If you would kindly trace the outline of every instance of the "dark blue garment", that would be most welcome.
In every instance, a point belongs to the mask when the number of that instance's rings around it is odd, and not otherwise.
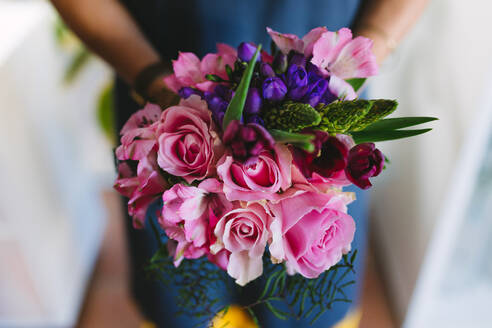
[[[122,0],[145,34],[165,60],[176,59],[179,51],[192,51],[201,56],[208,52],[215,52],[215,43],[221,42],[236,46],[243,41],[251,41],[263,44],[268,50],[270,41],[265,29],[268,26],[283,33],[292,33],[302,36],[311,29],[318,26],[327,26],[329,30],[336,30],[342,27],[351,26],[359,6],[359,0],[194,0]],[[127,231],[132,273],[132,291],[143,313],[159,327],[188,328],[194,325],[194,319],[174,316],[176,310],[173,300],[174,291],[146,278],[143,269],[155,251],[157,244],[149,228],[142,230],[134,230],[128,217],[127,224]],[[367,193],[357,191],[357,202],[349,206],[349,212],[356,220],[357,230],[353,248],[359,251],[356,267],[357,276],[361,277],[367,231]],[[128,87],[117,78],[115,93],[117,128],[120,129],[132,113],[139,109],[130,96]],[[341,320],[353,305],[345,303],[337,303],[332,310],[323,315],[313,327],[329,327]],[[288,322],[280,321],[266,311],[259,309],[262,327],[309,327],[308,322]],[[346,291],[348,298],[356,300],[361,279],[357,279],[358,284],[350,286]],[[235,298],[238,296],[219,291],[226,298]],[[246,287],[245,294],[250,292]]]

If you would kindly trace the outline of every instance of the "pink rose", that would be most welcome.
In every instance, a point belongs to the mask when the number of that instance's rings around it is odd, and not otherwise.
[[[120,160],[140,160],[145,157],[146,157],[156,144],[156,137],[155,133],[156,123],[159,119],[162,112],[159,106],[148,103],[145,108],[134,113],[124,125],[120,133],[122,135],[121,140],[121,145],[116,150],[116,157]]]
[[[236,200],[251,201],[267,199],[268,200],[274,200],[278,197],[277,192],[288,189],[291,184],[291,177],[292,155],[286,146],[279,144],[275,144],[273,152],[265,150],[255,157],[251,157],[243,162],[235,160],[231,155],[227,154],[222,157],[217,168],[217,172],[219,176],[224,182],[224,193],[229,200]]]
[[[214,124],[211,118],[211,114],[207,107],[206,102],[202,100],[197,95],[192,95],[187,100],[182,100],[178,106],[174,106],[169,108],[163,112],[158,128],[158,164],[164,170],[173,175],[182,177],[189,183],[195,180],[200,180],[208,176],[215,169],[216,157],[221,155],[221,144],[218,136],[214,129]]]
[[[116,190],[129,199],[128,204],[128,213],[133,219],[133,224],[135,228],[143,228],[148,208],[150,204],[157,200],[167,187],[167,182],[159,173],[159,169],[157,165],[156,156],[154,151],[146,157],[140,160],[137,167],[136,177],[127,163],[120,163],[118,167],[119,174],[114,186]]]
[[[270,246],[272,257],[279,261],[285,260],[289,274],[299,273],[308,278],[316,278],[322,273],[341,260],[342,255],[349,252],[355,231],[355,222],[346,212],[346,205],[354,199],[351,193],[345,193],[332,191],[328,193],[306,192],[297,193],[292,197],[286,198],[275,204],[269,204],[274,217],[270,228],[272,232],[272,242]]]
[[[229,263],[228,261],[227,271],[230,276],[236,279],[236,283],[242,286],[262,275],[263,270],[262,261],[262,257],[267,243],[270,237],[268,227],[272,218],[263,205],[257,203],[253,203],[243,208],[241,207],[235,209],[224,214],[217,224],[214,232],[217,237],[217,241],[211,248],[213,254],[217,253],[224,249],[230,252]]]
[[[219,76],[224,79],[228,79],[225,67],[228,65],[233,67],[237,57],[236,50],[228,45],[222,44],[217,44],[218,54],[207,54],[201,61],[195,54],[188,52],[180,52],[177,60],[173,61],[173,66],[174,74],[167,76],[164,80],[168,87],[176,93],[183,87],[193,87],[203,91],[212,91],[217,84],[206,79],[206,74],[214,74]]]
[[[219,182],[215,179],[206,179],[198,187],[186,186],[182,184],[176,184],[170,189],[164,192],[163,197],[163,206],[161,214],[159,218],[159,223],[165,231],[169,238],[177,242],[175,255],[175,264],[177,267],[183,258],[195,259],[209,253],[209,247],[212,242],[215,242],[215,235],[212,240],[211,235],[217,222],[216,215],[220,216],[225,212],[231,209],[232,205],[226,200],[224,195],[220,192],[221,186]]]

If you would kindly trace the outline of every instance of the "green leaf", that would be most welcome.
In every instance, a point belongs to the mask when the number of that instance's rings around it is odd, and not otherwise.
[[[350,131],[359,131],[389,115],[390,114],[395,111],[398,105],[397,101],[393,100],[381,99],[374,100],[370,100],[371,106],[367,114],[350,127]]]
[[[90,53],[84,46],[80,46],[77,50],[70,63],[65,73],[64,79],[65,83],[69,84],[73,82],[82,70],[91,57]]]
[[[413,126],[422,124],[433,121],[438,120],[438,118],[432,117],[401,117],[399,118],[395,118],[383,119],[376,122],[366,127],[363,131],[375,131],[390,130],[394,130]]]
[[[234,120],[241,120],[243,111],[251,81],[256,63],[256,62],[261,50],[261,43],[257,48],[257,49],[253,57],[250,61],[243,75],[239,85],[235,92],[234,96],[229,104],[223,119],[223,130],[225,131],[229,123]]]
[[[351,79],[347,79],[346,82],[350,84],[356,92],[360,89],[365,82],[366,80],[366,78],[353,78]]]
[[[353,132],[352,136],[356,144],[367,142],[375,142],[393,140],[404,138],[411,137],[425,133],[433,130],[429,128],[427,129],[407,130],[371,131],[367,131]]]
[[[258,327],[260,327],[259,321],[256,315],[252,309],[251,308],[247,308],[248,311],[253,321],[256,325]]]
[[[98,99],[97,110],[96,114],[97,116],[97,120],[101,129],[110,141],[114,143],[116,139],[116,136],[114,126],[114,115],[113,92],[113,83],[111,82],[106,85],[101,92]]]
[[[287,320],[288,318],[288,314],[276,308],[269,302],[265,302],[265,303],[267,307],[275,316],[281,320]]]
[[[274,129],[268,131],[277,142],[289,143],[307,151],[308,152],[312,152],[315,148],[311,141],[316,137],[310,134],[305,134],[295,133]]]
[[[276,271],[275,273],[271,274],[269,278],[268,278],[264,288],[262,292],[262,293],[259,298],[260,300],[264,298],[268,291],[270,285],[272,281],[281,271]]]

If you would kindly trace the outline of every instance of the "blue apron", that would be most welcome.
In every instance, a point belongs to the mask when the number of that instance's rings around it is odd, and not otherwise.
[[[265,30],[266,25],[283,33],[293,33],[301,36],[316,26],[325,26],[330,30],[336,30],[342,27],[351,26],[359,6],[359,0],[230,0],[183,0],[177,1],[167,0],[124,0],[123,2],[149,40],[165,60],[176,59],[178,51],[192,51],[201,56],[208,52],[215,52],[215,43],[221,42],[236,46],[242,41],[252,41],[268,47],[270,40]],[[132,293],[145,316],[159,327],[175,327],[184,328],[193,327],[196,323],[195,318],[175,317],[176,308],[174,302],[175,291],[154,281],[146,279],[143,270],[149,259],[156,250],[157,244],[149,226],[142,230],[134,230],[128,217],[126,221],[130,256]],[[357,283],[348,287],[345,291],[352,304],[342,303],[335,304],[332,310],[326,312],[313,326],[309,326],[309,321],[280,321],[263,309],[258,309],[262,327],[329,328],[344,318],[357,301],[362,279],[367,230],[367,193],[354,188],[348,190],[357,192],[357,201],[349,207],[349,212],[355,219],[357,227],[353,248],[358,250],[359,254],[356,261]],[[131,98],[128,88],[120,78],[116,78],[115,98],[117,127],[119,130],[132,113],[140,108]],[[230,295],[225,291],[217,291],[226,299],[234,299],[234,295]]]

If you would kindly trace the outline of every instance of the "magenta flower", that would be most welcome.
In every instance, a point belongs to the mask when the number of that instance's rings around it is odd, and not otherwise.
[[[216,159],[221,156],[222,148],[219,138],[215,130],[215,126],[211,118],[211,114],[207,107],[206,102],[202,100],[196,95],[192,95],[187,100],[182,100],[178,106],[174,106],[169,108],[163,112],[157,131],[158,135],[158,163],[161,168],[172,175],[182,177],[189,183],[195,180],[200,180],[210,175],[215,168]]]
[[[354,199],[350,193],[346,193],[331,191],[327,193],[307,192],[296,192],[293,197],[284,198],[279,203],[268,203],[274,216],[270,229],[272,233],[272,242],[270,246],[270,252],[276,262],[286,261],[286,266],[289,274],[299,273],[308,278],[316,278],[322,273],[341,260],[342,255],[349,252],[355,231],[355,222],[347,213],[346,205]]]
[[[115,153],[117,158],[122,161],[127,160],[140,160],[148,155],[157,143],[155,131],[162,111],[159,106],[148,103],[143,109],[138,111],[132,115],[122,128],[121,132],[121,145],[116,149]]]
[[[228,79],[225,67],[228,65],[233,67],[237,57],[236,49],[224,44],[217,44],[218,53],[214,54],[207,54],[201,61],[195,54],[188,52],[180,52],[177,60],[173,61],[173,66],[174,74],[167,76],[164,80],[167,86],[172,90],[177,93],[184,87],[191,87],[196,88],[202,91],[212,91],[217,84],[206,79],[206,74],[214,74],[219,76],[224,79]]]
[[[228,126],[223,136],[223,143],[230,148],[235,159],[240,160],[244,160],[251,157],[257,156],[265,150],[269,150],[273,149],[275,143],[273,138],[267,130],[261,125],[254,123],[242,124],[238,121],[234,119]]]
[[[334,75],[343,80],[353,78],[366,78],[377,74],[378,68],[375,56],[372,52],[372,40],[360,36],[352,39],[352,32],[347,28],[343,28],[336,32],[325,31],[314,44],[313,49],[313,57],[311,62],[317,66],[328,75]]]
[[[274,42],[283,54],[287,55],[292,50],[299,53],[303,54],[307,57],[312,56],[314,44],[316,43],[323,33],[327,32],[327,29],[325,27],[321,27],[315,28],[309,32],[301,39],[297,36],[293,34],[283,34],[275,31],[268,27],[267,26],[267,31],[270,36]]]
[[[273,200],[278,198],[277,192],[288,189],[291,184],[291,177],[292,155],[285,145],[276,144],[273,152],[269,151],[264,151],[257,156],[250,158],[244,162],[235,160],[230,154],[225,154],[219,161],[217,168],[217,174],[224,182],[224,192],[228,200],[256,201],[259,200]]]
[[[136,177],[133,173],[127,163],[120,163],[118,167],[119,174],[114,186],[117,191],[129,199],[128,204],[128,211],[133,220],[133,224],[135,228],[142,228],[144,227],[147,210],[150,204],[157,200],[167,187],[167,182],[159,173],[155,152],[153,152],[139,161],[137,168]]]
[[[348,158],[348,164],[345,170],[347,178],[354,184],[362,189],[369,189],[372,185],[369,178],[374,177],[380,174],[384,166],[385,157],[380,150],[375,148],[374,143],[362,143],[352,148],[349,153]]]
[[[216,257],[209,253],[209,246],[216,241],[215,237],[212,233],[217,223],[217,217],[230,210],[232,206],[221,191],[222,187],[219,181],[215,179],[206,179],[198,187],[186,186],[182,184],[176,184],[170,189],[165,191],[162,197],[163,201],[163,206],[159,222],[169,238],[175,242],[174,254],[174,262],[177,267],[184,258],[195,259],[205,255]],[[216,259],[223,264],[223,258]]]

